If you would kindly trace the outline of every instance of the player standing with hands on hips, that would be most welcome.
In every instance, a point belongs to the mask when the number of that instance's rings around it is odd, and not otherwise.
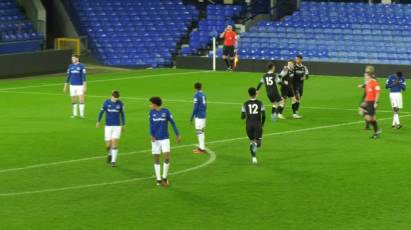
[[[68,67],[67,73],[67,77],[66,81],[64,85],[64,93],[67,93],[69,83],[70,85],[69,89],[70,91],[70,95],[72,98],[72,118],[78,117],[78,109],[79,107],[80,117],[84,118],[85,109],[84,98],[84,94],[86,93],[87,89],[86,69],[85,69],[84,65],[79,62],[79,55],[72,55],[72,63]]]
[[[162,99],[159,97],[153,97],[149,99],[151,103],[150,105],[151,111],[150,109],[149,116],[150,132],[152,147],[152,153],[154,157],[154,162],[155,176],[157,181],[157,185],[168,186],[169,184],[168,177],[168,173],[170,165],[170,142],[168,128],[168,124],[171,123],[176,136],[176,142],[180,144],[181,138],[178,129],[172,115],[168,109],[162,107]],[[163,153],[164,157],[163,168],[163,174],[161,178],[160,154]]]
[[[223,38],[224,40],[223,56],[222,57],[227,67],[227,71],[232,71],[234,68],[235,51],[237,44],[237,37],[238,39],[236,32],[234,32],[232,26],[228,25],[223,33],[220,34],[220,38]]]
[[[406,81],[404,77],[403,76],[402,72],[398,72],[395,74],[393,74],[389,76],[386,82],[386,88],[391,91],[390,92],[390,97],[391,105],[394,111],[392,127],[395,128],[399,129],[402,127],[400,123],[399,116],[399,112],[403,107],[403,102],[402,91],[406,91]]]

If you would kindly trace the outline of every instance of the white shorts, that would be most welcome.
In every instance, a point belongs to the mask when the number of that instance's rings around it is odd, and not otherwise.
[[[121,135],[122,126],[105,126],[105,141],[110,141],[114,139],[120,139]]]
[[[70,94],[72,97],[75,96],[80,96],[84,95],[84,85],[70,85]]]
[[[391,105],[393,108],[398,108],[402,109],[403,107],[403,102],[402,93],[390,93],[390,97]]]
[[[152,154],[155,155],[163,153],[169,153],[170,151],[170,140],[168,139],[164,139],[166,140],[157,140],[153,142],[152,143]]]
[[[206,119],[195,118],[195,127],[197,130],[202,129],[204,129],[206,126]]]

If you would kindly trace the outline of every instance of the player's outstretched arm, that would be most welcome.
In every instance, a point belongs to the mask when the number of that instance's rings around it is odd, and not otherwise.
[[[256,88],[257,90],[258,92],[264,83],[264,80],[262,79],[259,83]]]

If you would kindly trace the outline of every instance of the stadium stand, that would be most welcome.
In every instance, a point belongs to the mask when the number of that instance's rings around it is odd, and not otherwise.
[[[43,35],[35,31],[32,23],[28,20],[20,10],[17,4],[14,0],[0,0],[0,31],[1,35],[0,48],[0,54],[10,53],[27,52],[36,51],[41,49],[41,45],[43,42]]]
[[[188,29],[194,21],[198,20],[199,14],[198,10],[192,5],[184,5],[181,0],[104,0],[100,1],[86,0],[74,0],[72,3],[79,18],[81,30],[86,32],[89,38],[89,46],[94,55],[104,64],[118,66],[145,66],[158,67],[171,65],[172,61],[172,56],[177,50],[177,45],[183,36],[187,33]]]
[[[190,35],[189,47],[184,47],[182,50],[182,55],[187,56],[192,54],[196,54],[199,49],[205,49],[211,42],[213,37],[218,36],[224,30],[227,25],[234,25],[233,19],[240,16],[241,10],[241,6],[235,5],[208,5],[206,10],[207,14],[207,18],[200,21],[198,30],[193,31]]]
[[[262,21],[257,26],[253,27],[246,33],[242,33],[239,48],[239,57],[245,59],[280,60],[290,59],[299,53],[304,55],[306,60],[313,61],[359,63],[392,64],[411,64],[411,5],[403,4],[392,4],[392,5],[356,3],[320,2],[303,2],[300,10],[280,21]]]

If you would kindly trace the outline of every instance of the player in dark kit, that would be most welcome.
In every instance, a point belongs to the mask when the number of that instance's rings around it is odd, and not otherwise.
[[[283,111],[285,106],[285,102],[287,98],[290,98],[294,108],[297,101],[295,94],[293,85],[294,69],[294,63],[291,59],[283,69],[279,76],[281,77],[281,94],[284,101],[284,106],[278,108],[278,118],[282,119],[286,119],[285,118],[282,114]],[[293,114],[293,118],[297,119],[302,117],[297,114]]]
[[[277,117],[277,108],[280,107],[284,107],[284,101],[281,96],[277,87],[277,84],[281,81],[275,73],[275,64],[271,63],[268,66],[268,71],[262,78],[260,82],[257,87],[257,92],[261,88],[263,84],[266,86],[266,91],[268,98],[272,104],[272,111],[271,118],[272,122],[276,121]]]
[[[249,100],[245,102],[242,108],[242,112],[241,117],[242,119],[246,119],[246,129],[247,135],[250,140],[250,150],[252,157],[252,164],[257,164],[258,163],[256,155],[257,155],[257,149],[261,147],[263,128],[265,121],[265,110],[264,106],[262,102],[256,99],[257,94],[257,90],[251,86],[248,91],[250,98]]]
[[[308,69],[307,67],[303,65],[302,61],[303,59],[302,55],[298,54],[295,59],[294,72],[293,83],[294,91],[297,102],[292,105],[293,114],[295,114],[299,115],[299,113],[298,113],[301,100],[302,96],[303,96],[304,82],[306,80],[309,78],[309,74]]]

